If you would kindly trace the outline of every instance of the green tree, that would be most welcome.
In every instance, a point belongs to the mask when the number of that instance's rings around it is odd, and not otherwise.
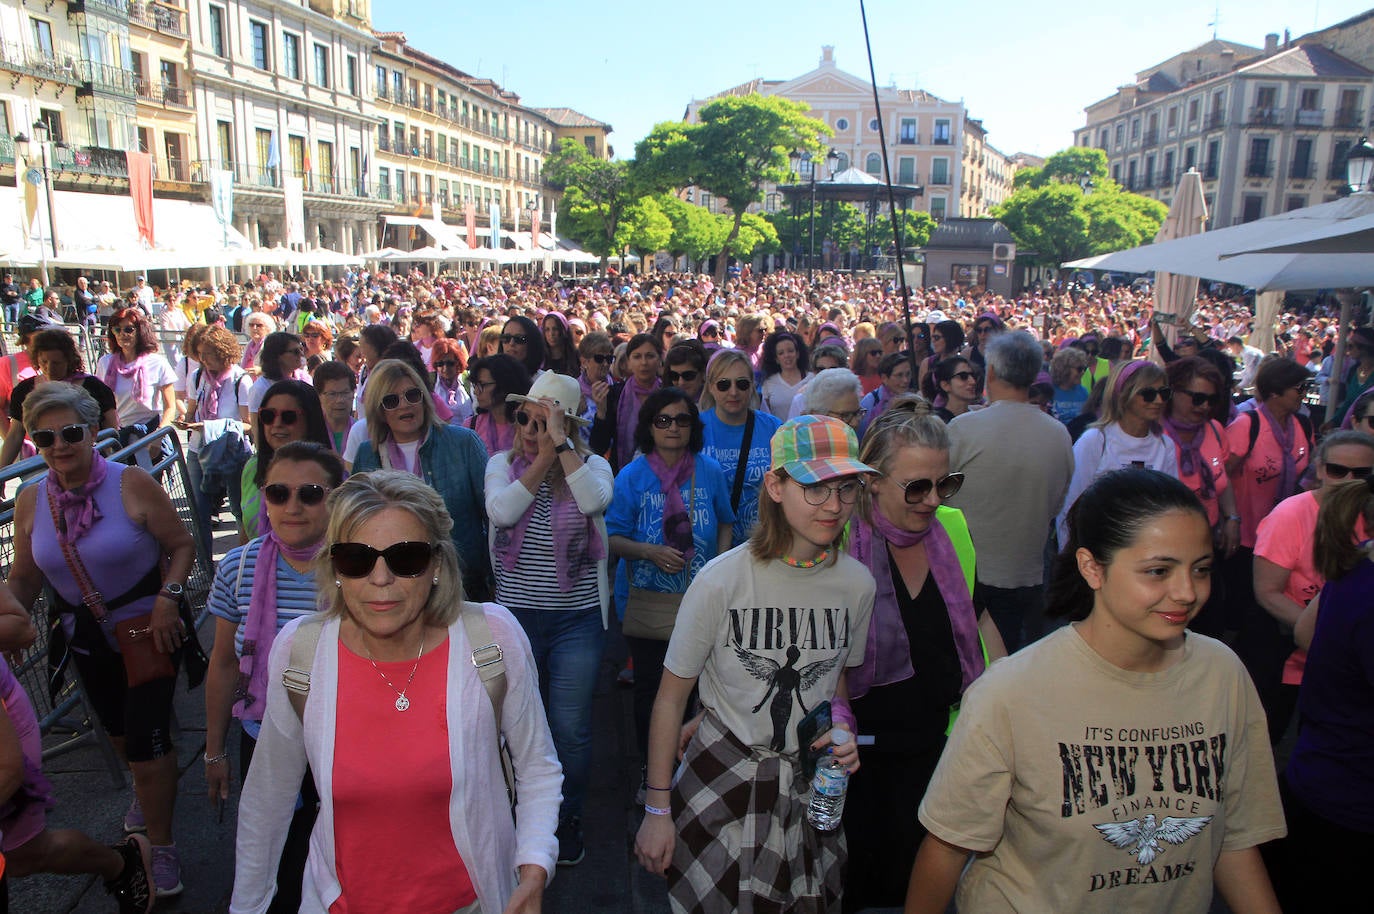
[[[627,246],[640,257],[640,272],[644,272],[644,262],[658,251],[666,249],[672,237],[673,227],[669,218],[660,207],[658,202],[653,196],[643,196],[628,206],[620,223],[617,241],[623,240],[623,246]]]
[[[904,250],[909,251],[924,247],[937,223],[927,212],[914,210],[899,210],[897,223],[904,229],[903,242]],[[874,243],[885,249],[893,245],[894,240],[892,219],[887,215],[881,215],[874,221],[873,236]]]
[[[763,200],[763,187],[768,183],[781,183],[789,179],[788,153],[795,149],[820,153],[821,137],[833,134],[827,123],[807,116],[808,105],[780,97],[755,95],[727,96],[705,105],[698,111],[699,124],[661,123],[636,146],[636,172],[647,185],[661,191],[694,185],[724,201],[734,215],[720,252],[724,255],[740,232],[747,208]],[[723,284],[727,257],[717,259],[716,280]]]
[[[627,210],[638,197],[628,163],[598,159],[590,154],[584,145],[566,137],[561,141],[557,150],[545,163],[544,180],[553,188],[564,192],[565,216],[561,226],[567,235],[601,258],[601,271],[605,271],[607,258],[623,250],[623,242],[616,244],[621,222]]]
[[[672,223],[672,236],[665,248],[675,257],[685,256],[690,263],[699,263],[721,249],[728,228],[704,208],[687,202],[672,194],[665,194],[656,199],[660,208]]]
[[[725,242],[725,250],[730,254],[741,259],[748,259],[757,254],[766,254],[777,250],[779,241],[778,236],[772,224],[760,214],[746,213],[738,223],[738,228],[733,237]],[[735,218],[727,215],[719,215],[714,217],[717,221],[719,231],[728,236],[732,225],[736,224]]]

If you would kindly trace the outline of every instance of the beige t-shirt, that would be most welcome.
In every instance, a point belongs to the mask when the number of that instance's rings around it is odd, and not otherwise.
[[[834,564],[805,569],[793,568],[778,560],[760,564],[751,557],[747,542],[712,560],[700,570],[684,595],[663,667],[682,678],[697,677],[702,705],[714,711],[728,730],[747,745],[789,753],[797,752],[796,724],[821,701],[832,699],[842,668],[863,662],[876,585],[865,566],[843,553]]]
[[[1235,655],[1219,642],[1190,632],[1180,661],[1160,673],[1132,673],[1106,662],[1070,625],[994,666],[967,691],[958,721],[919,810],[921,822],[942,841],[980,853],[962,879],[956,896],[961,912],[1109,912],[1130,911],[1207,912],[1212,898],[1214,865],[1221,852],[1248,848],[1286,834],[1265,718],[1249,676]]]

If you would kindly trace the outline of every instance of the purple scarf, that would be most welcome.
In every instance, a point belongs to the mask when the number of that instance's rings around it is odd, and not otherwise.
[[[904,530],[891,523],[874,503],[871,525],[856,515],[851,525],[850,554],[870,569],[877,586],[863,664],[852,671],[847,682],[851,699],[861,697],[872,688],[908,679],[915,675],[911,660],[910,647],[897,596],[887,545],[901,548],[925,541],[930,571],[945,602],[962,674],[961,691],[983,672],[984,664],[976,613],[961,564],[947,532],[937,518],[925,531],[917,533]]]
[[[413,464],[408,464],[404,452],[394,438],[388,434],[385,443],[387,462],[387,469],[399,470],[423,478],[422,462],[419,447],[417,447]]]
[[[581,514],[575,498],[566,485],[554,488],[550,512],[554,555],[560,591],[569,594],[588,571],[595,569],[598,562],[607,557],[605,544],[598,532],[593,517]],[[507,572],[514,572],[531,518],[535,507],[533,503],[511,528],[497,528],[493,551]],[[531,464],[529,458],[522,453],[509,462],[509,480],[513,483],[518,481]]]
[[[132,385],[132,397],[139,402],[147,401],[149,393],[146,367],[147,355],[140,356],[132,362],[126,362],[122,351],[117,350],[112,353],[107,365],[103,381],[113,391],[116,386],[118,377],[130,378]]]
[[[265,340],[250,340],[244,349],[243,356],[240,365],[246,370],[250,370],[255,366],[256,360]]]
[[[322,540],[300,547],[291,547],[282,542],[275,532],[269,532],[259,543],[249,607],[244,623],[244,639],[239,665],[239,677],[235,692],[236,702],[231,713],[237,718],[262,721],[268,678],[268,658],[277,630],[277,564],[279,553],[296,562],[310,561],[318,553]],[[246,561],[247,548],[240,554],[240,562]]]
[[[515,425],[510,422],[503,426],[497,424],[488,412],[479,412],[472,417],[472,428],[476,432],[483,442],[489,455],[493,455],[501,451],[508,450],[513,446]]]
[[[1210,464],[1201,451],[1210,420],[1195,424],[1174,421],[1166,414],[1161,421],[1164,428],[1168,434],[1180,447],[1179,465],[1180,475],[1186,477],[1195,473],[1199,476],[1201,484],[1198,494],[1202,500],[1209,501],[1216,496],[1215,480]]]
[[[224,385],[233,376],[232,365],[217,375],[212,375],[205,369],[201,370],[210,377],[204,401],[198,404],[197,417],[202,420],[210,420],[218,418],[220,399]]]
[[[578,414],[585,414],[588,405],[594,403],[595,399],[591,382],[589,381],[585,372],[581,372],[578,377],[579,388],[584,399]]]
[[[655,475],[665,496],[663,528],[664,543],[683,553],[684,568],[689,567],[694,553],[694,537],[692,520],[682,499],[681,486],[693,477],[695,469],[695,455],[685,453],[675,467],[669,468],[656,451],[646,456],[648,465]]]
[[[105,480],[108,472],[106,461],[99,453],[94,452],[88,481],[72,489],[65,490],[61,488],[54,473],[48,473],[46,482],[48,497],[58,510],[62,518],[64,531],[58,532],[64,542],[73,543],[87,533],[102,516],[94,501],[94,493]]]
[[[1282,466],[1279,479],[1275,504],[1295,493],[1298,479],[1296,459],[1293,453],[1297,423],[1291,414],[1282,423],[1275,417],[1266,404],[1261,404],[1258,411],[1266,421],[1282,452]]]
[[[635,452],[634,435],[641,407],[645,399],[662,386],[661,379],[655,378],[652,384],[646,388],[641,386],[635,377],[631,376],[623,383],[617,406],[615,452],[618,468],[623,468],[632,460]]]
[[[451,388],[442,377],[437,377],[435,391],[439,398],[449,409],[452,414],[459,408],[459,399],[458,394],[461,389],[461,379],[456,377]]]

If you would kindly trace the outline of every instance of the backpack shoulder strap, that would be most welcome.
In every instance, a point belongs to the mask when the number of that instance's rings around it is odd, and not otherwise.
[[[310,689],[311,673],[318,643],[321,635],[324,622],[323,618],[312,616],[301,623],[298,627],[291,645],[288,664],[283,673],[283,684],[288,691],[288,697],[298,718],[303,721],[305,707]]]
[[[460,615],[469,643],[472,647],[471,660],[491,701],[499,731],[502,720],[502,710],[507,684],[502,647],[495,642],[482,605],[465,601]]]
[[[1294,417],[1302,429],[1310,452],[1314,444],[1313,435],[1313,427],[1310,417],[1300,412],[1294,414]]]
[[[1248,431],[1248,447],[1244,457],[1248,457],[1253,450],[1258,438],[1260,423],[1260,418],[1257,410],[1250,410],[1248,413],[1249,430]]]

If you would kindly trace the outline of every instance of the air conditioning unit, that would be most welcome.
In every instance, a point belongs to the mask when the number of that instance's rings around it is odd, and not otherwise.
[[[1015,244],[1003,243],[994,244],[993,255],[994,260],[999,261],[1014,261],[1016,257],[1016,251]]]

